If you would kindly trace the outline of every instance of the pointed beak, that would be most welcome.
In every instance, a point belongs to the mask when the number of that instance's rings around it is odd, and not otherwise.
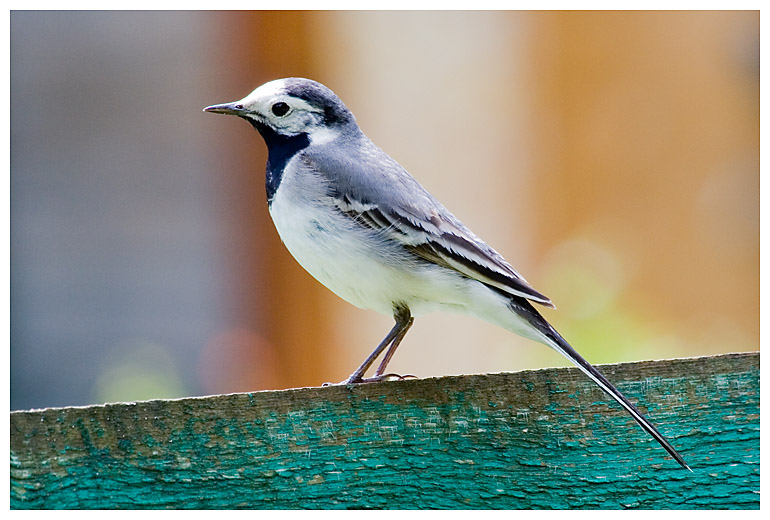
[[[220,114],[231,115],[244,115],[247,111],[245,110],[243,105],[236,102],[230,102],[232,103],[227,103],[209,106],[203,109],[204,112],[208,112]]]

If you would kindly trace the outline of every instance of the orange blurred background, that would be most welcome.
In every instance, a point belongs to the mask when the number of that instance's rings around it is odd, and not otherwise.
[[[46,308],[20,304],[12,317],[12,408],[282,388],[343,380],[393,326],[391,318],[349,306],[308,276],[283,248],[269,218],[264,197],[265,147],[258,135],[241,121],[198,113],[206,105],[240,99],[264,81],[287,76],[308,76],[331,87],[353,112],[366,133],[559,307],[543,313],[590,362],[599,363],[704,355],[759,349],[759,15],[757,11],[710,12],[281,12],[155,14],[181,30],[150,40],[162,46],[177,35],[179,54],[187,57],[188,74],[161,74],[170,91],[185,92],[185,103],[152,104],[154,119],[190,117],[164,129],[164,147],[172,163],[182,153],[173,140],[185,140],[199,159],[179,166],[199,172],[212,239],[196,246],[216,254],[217,263],[207,271],[169,270],[193,284],[211,275],[199,301],[215,302],[216,317],[189,339],[131,324],[123,335],[142,338],[128,343],[117,334],[94,344],[98,363],[72,362],[76,373],[85,383],[68,399],[28,389],[41,380],[26,332],[45,319]],[[392,371],[423,376],[517,370],[568,364],[549,349],[468,317],[435,314],[417,320],[389,367]],[[34,131],[13,133],[14,125],[30,111],[12,112],[12,194],[23,194],[34,215],[38,187],[25,187],[25,139],[40,139]],[[115,12],[89,18],[67,17],[67,24],[92,28],[120,21],[122,34],[99,30],[90,45],[100,45],[100,38],[129,38],[136,26]],[[12,303],[25,300],[36,274],[24,272],[25,247],[12,248]],[[109,290],[101,304],[140,314],[154,294],[137,291],[127,303]],[[41,15],[12,16],[12,48],[23,53],[22,35],[35,29]],[[26,239],[34,222],[12,212],[12,244]],[[189,196],[182,176],[169,181],[169,202]],[[15,83],[12,53],[12,104],[23,95],[23,82]],[[49,90],[65,105],[68,96],[52,82]],[[115,269],[131,288],[138,274]],[[186,222],[177,222],[165,231],[177,237]],[[108,84],[114,96],[131,83]],[[136,150],[138,158],[156,144],[149,142]],[[139,237],[154,223],[136,223]],[[179,263],[197,253],[179,249]],[[47,269],[58,269],[52,254]],[[181,292],[170,300],[189,301]],[[161,176],[176,166],[152,172]],[[154,28],[164,34],[165,21]],[[194,238],[195,228],[181,232]]]

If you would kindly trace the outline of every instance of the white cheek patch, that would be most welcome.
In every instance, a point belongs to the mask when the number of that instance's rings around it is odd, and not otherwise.
[[[314,145],[319,145],[326,144],[332,141],[339,135],[337,131],[321,126],[319,126],[309,133],[310,142]]]

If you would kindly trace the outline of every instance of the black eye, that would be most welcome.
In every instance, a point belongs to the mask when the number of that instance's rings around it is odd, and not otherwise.
[[[284,102],[278,102],[273,104],[271,108],[273,114],[279,117],[283,116],[288,112],[290,108],[288,104]]]

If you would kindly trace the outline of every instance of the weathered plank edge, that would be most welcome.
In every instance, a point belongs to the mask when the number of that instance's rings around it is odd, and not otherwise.
[[[542,379],[556,381],[582,380],[584,376],[575,366],[551,367],[510,372],[495,372],[474,374],[434,376],[400,381],[386,381],[361,385],[339,385],[296,387],[276,390],[260,390],[249,392],[238,392],[167,399],[154,399],[139,401],[117,402],[64,407],[49,407],[10,411],[11,415],[31,413],[52,412],[63,410],[85,410],[108,407],[133,406],[147,404],[195,402],[205,400],[242,396],[255,397],[270,397],[270,400],[279,399],[282,394],[287,396],[300,392],[310,391],[333,392],[341,388],[364,388],[377,389],[382,385],[410,383],[433,386],[457,380],[480,380],[502,377],[514,377],[524,379]],[[655,368],[664,364],[696,364],[702,361],[712,360],[751,359],[756,358],[756,366],[759,367],[759,350],[706,356],[699,356],[637,361],[596,365],[597,368],[608,376],[612,375],[619,379],[631,379],[633,374],[637,374],[640,379],[657,376]]]
[[[102,488],[101,477],[105,469],[109,469],[102,460],[105,453],[110,461],[118,461],[118,467],[136,469],[136,460],[119,462],[122,453],[130,455],[132,449],[131,445],[118,446],[115,438],[88,439],[88,435],[96,436],[104,420],[113,421],[123,415],[130,418],[117,429],[123,433],[134,431],[140,433],[150,431],[157,426],[149,423],[156,422],[169,412],[185,414],[188,419],[199,413],[204,422],[193,421],[206,431],[229,417],[239,417],[244,410],[248,421],[253,421],[255,408],[274,410],[280,422],[285,420],[291,437],[291,428],[304,427],[307,421],[312,421],[312,415],[297,411],[307,409],[314,413],[324,409],[324,403],[319,410],[318,403],[337,402],[354,409],[356,413],[368,414],[367,424],[387,423],[389,416],[388,401],[410,399],[424,391],[427,398],[420,403],[430,406],[438,400],[468,395],[473,401],[469,405],[485,407],[487,398],[491,399],[488,404],[497,410],[511,408],[510,402],[515,402],[515,406],[523,405],[526,397],[536,400],[548,395],[546,400],[537,403],[541,408],[554,412],[557,419],[562,411],[550,408],[554,401],[547,400],[559,395],[589,393],[588,402],[596,398],[592,384],[573,368],[532,370],[513,373],[483,374],[466,376],[447,376],[424,379],[364,385],[302,388],[274,391],[230,394],[169,400],[160,400],[75,407],[54,408],[12,412],[12,439],[11,462],[12,484],[11,495],[13,507],[23,508],[32,507],[94,507],[94,497],[89,495]],[[713,410],[707,411],[711,399],[702,400],[696,405],[713,416],[706,428],[696,424],[692,431],[696,431],[695,435],[686,433],[677,439],[692,447],[710,443],[717,448],[707,448],[709,465],[700,467],[700,475],[686,479],[678,472],[671,472],[657,454],[649,455],[647,473],[638,473],[638,491],[649,494],[651,477],[660,484],[657,491],[664,500],[659,503],[637,493],[629,479],[634,473],[619,474],[615,476],[623,487],[616,487],[616,491],[631,487],[633,499],[620,498],[618,502],[611,492],[607,495],[606,489],[613,490],[612,477],[608,481],[606,476],[600,477],[603,488],[589,487],[581,491],[565,494],[560,485],[576,485],[575,476],[581,475],[581,465],[569,470],[569,466],[561,466],[567,470],[561,475],[554,473],[556,466],[551,466],[543,480],[535,481],[534,485],[545,484],[545,489],[539,489],[540,496],[544,492],[545,502],[533,500],[528,496],[509,497],[505,500],[494,502],[501,497],[491,496],[485,497],[488,502],[456,503],[451,501],[443,503],[440,507],[515,507],[603,507],[604,503],[611,507],[641,507],[645,508],[668,507],[727,507],[752,508],[759,505],[758,410],[758,378],[759,352],[752,352],[694,358],[605,365],[601,368],[611,379],[639,397],[640,393],[647,394],[649,389],[663,393],[651,394],[648,404],[657,406],[656,401],[667,392],[679,393],[678,382],[685,381],[684,374],[692,376],[688,385],[690,393],[699,386],[697,381],[710,379],[717,391],[707,397],[716,397]],[[287,496],[286,491],[279,493],[287,480],[279,475],[300,475],[301,471],[287,470],[298,467],[285,464],[304,464],[304,455],[299,460],[296,455],[281,460],[279,465],[258,476],[258,482],[269,481],[269,494],[262,496],[261,508],[312,507],[350,507],[351,503],[356,507],[425,507],[418,502],[397,502],[392,496],[388,500],[381,482],[377,487],[351,491],[349,484],[341,488],[330,481],[325,486],[312,486],[310,495],[297,502],[276,501],[271,496]],[[96,495],[96,507],[151,507],[253,507],[255,502],[247,504],[233,501],[235,496],[210,498],[201,502],[197,494],[180,496],[181,501],[175,502],[174,493],[164,487],[162,500],[156,497],[109,502],[104,502],[107,495]],[[71,437],[57,449],[46,455],[36,450],[23,449],[17,426],[31,426],[30,431],[38,428],[41,420],[50,426],[54,421],[60,426],[64,425],[73,432],[78,445],[78,431],[85,434],[86,445],[70,446]],[[606,408],[583,417],[586,400],[585,394],[577,408],[566,409],[564,430],[568,432],[566,436],[557,434],[557,444],[546,448],[552,449],[565,442],[573,443],[577,440],[575,451],[585,456],[596,458],[597,453],[591,453],[594,449],[574,435],[580,428],[580,424],[573,421],[577,411],[583,426],[590,425],[599,417],[625,415],[620,411]],[[192,448],[192,454],[214,462],[213,466],[197,465],[204,472],[197,474],[184,473],[184,480],[190,482],[190,478],[204,477],[203,484],[210,480],[213,471],[225,470],[223,474],[231,494],[233,480],[232,467],[219,468],[217,459],[217,444],[210,453],[208,440]],[[731,392],[757,394],[747,410],[751,416],[741,415],[740,407],[732,409],[735,405],[728,403],[728,408],[720,408],[719,399],[723,390]],[[658,419],[675,425],[674,431],[685,431],[694,425],[677,419],[681,405],[674,400],[658,408]],[[55,453],[62,453],[67,474],[75,477],[59,482],[46,480],[46,471],[50,472],[59,462],[45,456],[59,457]],[[358,438],[363,430],[359,429],[354,441],[360,454],[361,447],[377,450],[388,449],[388,444],[372,437]],[[143,458],[140,465],[145,473],[140,480],[142,486],[146,485],[146,472],[148,467],[151,475],[160,475],[159,471],[164,471],[162,464],[155,468],[147,466],[148,460]],[[734,423],[729,426],[730,436],[724,439],[719,437],[719,431],[712,431],[714,426],[723,423],[726,419]],[[624,432],[619,450],[627,449],[634,452],[633,459],[644,453],[632,444],[623,447],[628,440]],[[537,424],[526,424],[527,437],[538,437],[543,431],[537,432]],[[295,444],[284,444],[271,449],[280,454],[282,449],[304,448]],[[392,469],[385,471],[385,475],[396,475],[405,468],[397,464]],[[481,441],[492,440],[492,444],[483,449],[494,449],[499,439],[484,437]],[[117,491],[113,486],[110,498],[119,497],[127,490]],[[354,474],[365,473],[369,470],[365,461]],[[603,441],[598,446],[601,451],[611,450],[612,446]],[[526,467],[534,463],[533,469],[541,464],[534,456],[531,461],[525,461]],[[72,496],[61,502],[61,489],[67,490]],[[736,374],[743,373],[752,375],[735,379],[727,376],[732,372]],[[497,451],[494,459],[486,459],[486,463],[498,464],[497,456],[504,455]],[[118,460],[105,449],[105,442],[118,456]],[[162,478],[164,484],[170,483],[167,478],[175,475],[172,471]],[[612,431],[617,432],[619,423],[615,422],[608,427]],[[490,410],[479,409],[479,419],[484,420],[484,414]],[[14,445],[20,448],[17,452],[22,456],[14,460]],[[461,390],[459,394],[441,392],[446,389]],[[50,489],[53,493],[54,502],[46,501]],[[319,491],[327,486],[332,498]],[[39,457],[43,464],[36,469],[34,460]],[[554,432],[548,429],[545,437],[553,437]],[[381,425],[385,428],[394,428],[392,423]],[[317,453],[323,451],[323,446],[316,446]],[[394,455],[400,459],[402,453],[398,450]],[[383,471],[377,470],[377,478],[381,478]],[[595,497],[587,497],[586,493],[596,493]],[[269,425],[261,421],[260,429]],[[746,449],[752,449],[750,456],[745,453]],[[311,475],[321,475],[316,469]],[[80,468],[76,467],[81,463],[88,464]],[[555,493],[551,498],[547,498],[549,493]],[[516,432],[506,430],[505,434]],[[653,472],[663,470],[659,475]],[[143,492],[128,489],[129,492]],[[116,426],[108,424],[108,429]],[[267,440],[280,438],[273,436]],[[124,437],[119,442],[127,442]],[[59,451],[63,445],[67,449]],[[38,447],[46,448],[44,443]],[[756,441],[756,450],[752,447]],[[543,402],[548,407],[542,408]],[[35,433],[29,440],[34,440]],[[253,436],[246,446],[253,441]],[[180,439],[175,437],[175,443]],[[639,468],[630,470],[636,472]]]

